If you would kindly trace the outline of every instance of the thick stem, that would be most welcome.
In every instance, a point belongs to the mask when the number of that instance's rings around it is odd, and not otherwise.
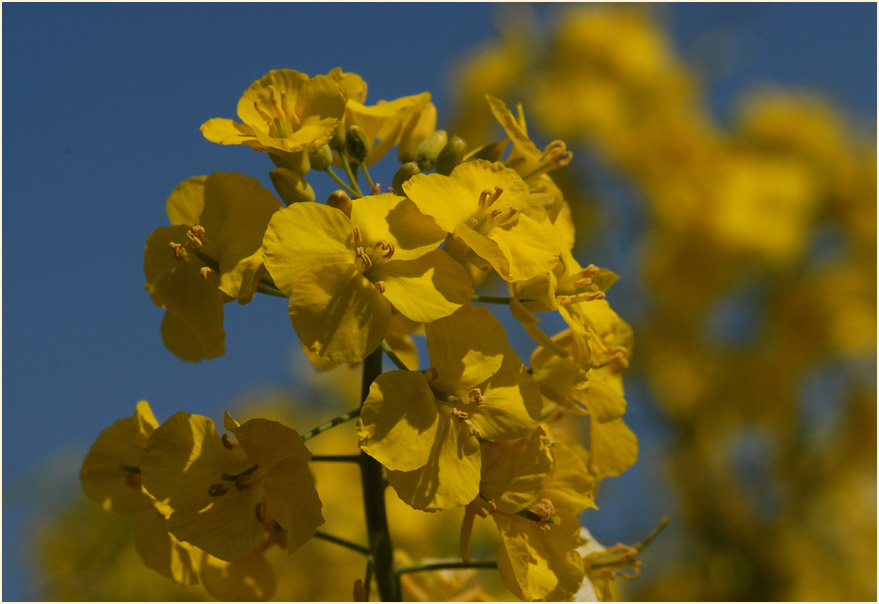
[[[384,498],[385,482],[382,464],[362,452],[360,462],[365,514],[370,549],[374,559],[373,569],[381,601],[402,601],[402,596],[398,576],[394,573],[393,558],[393,548],[390,537]],[[362,400],[366,399],[372,382],[382,373],[382,349],[378,348],[365,359],[363,366]]]

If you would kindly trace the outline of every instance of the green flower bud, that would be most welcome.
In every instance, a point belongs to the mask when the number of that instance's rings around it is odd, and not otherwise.
[[[442,149],[436,159],[436,171],[440,174],[448,176],[452,171],[462,160],[467,146],[466,142],[460,137],[454,136]]]
[[[297,202],[315,200],[315,194],[309,183],[301,176],[286,168],[280,167],[271,170],[269,174],[276,191],[286,205],[290,205]]]
[[[338,209],[345,213],[350,219],[352,207],[353,203],[347,193],[344,190],[340,189],[333,192],[329,197],[327,201],[327,205]]]
[[[413,176],[421,171],[415,162],[405,162],[397,171],[393,178],[392,184],[395,194],[400,195],[404,195],[402,185]]]
[[[336,129],[332,138],[328,143],[331,149],[340,153],[344,152],[346,145],[346,126],[344,118],[340,122]]]
[[[309,149],[309,158],[312,170],[324,171],[332,164],[332,152],[328,144],[326,144],[319,147]]]
[[[494,162],[495,161],[500,161],[506,148],[509,143],[509,139],[503,139],[503,140],[487,144],[472,151],[465,157],[465,161],[469,161],[477,159],[483,159]]]
[[[359,163],[363,162],[371,149],[372,145],[367,135],[362,129],[355,125],[349,127],[346,136],[346,147],[349,156],[353,158]]]
[[[436,159],[440,152],[447,143],[448,139],[447,134],[445,130],[437,130],[423,141],[417,148],[415,155],[418,166],[423,172],[434,168]]]
[[[426,107],[412,116],[402,132],[398,146],[398,160],[403,163],[415,160],[415,155],[418,145],[434,132],[436,128],[437,116],[437,110],[433,103],[429,103]]]

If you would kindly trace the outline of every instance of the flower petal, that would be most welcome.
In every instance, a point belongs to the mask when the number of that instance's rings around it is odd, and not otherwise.
[[[169,196],[166,203],[166,212],[172,225],[183,225],[192,226],[198,224],[198,219],[204,207],[204,186],[207,176],[197,176],[188,179],[178,184]]]
[[[590,457],[589,468],[598,482],[606,476],[618,476],[630,467],[637,461],[639,449],[637,437],[626,425],[621,418],[606,422],[590,422]]]
[[[321,512],[322,504],[314,485],[314,479],[309,469],[307,460],[296,457],[290,457],[281,461],[273,467],[266,476],[264,485],[269,516],[287,531],[287,550],[291,553],[315,535],[316,528],[325,522]]]
[[[542,490],[552,471],[553,461],[550,450],[550,440],[542,428],[537,427],[528,438],[494,444],[487,444],[482,447],[483,457],[482,478],[480,493],[495,502],[498,510],[508,514],[514,514],[529,507],[539,499]]]
[[[231,429],[247,458],[266,471],[270,470],[283,460],[287,458],[297,458],[306,461],[310,460],[312,455],[305,445],[298,432],[276,421],[260,418],[254,418],[241,425]]]
[[[384,281],[386,288],[384,294],[397,310],[410,320],[427,323],[450,315],[469,302],[473,292],[468,275],[461,266],[442,249],[436,249],[416,259],[396,261],[392,260],[378,267],[373,279]]]
[[[291,323],[305,346],[321,356],[334,361],[354,363],[361,361],[371,352],[378,347],[387,332],[390,319],[390,304],[373,284],[368,281],[351,263],[320,266],[315,267],[301,275],[297,281],[291,285],[289,306]]]
[[[178,584],[193,585],[199,582],[198,575],[205,553],[188,543],[182,542],[169,533],[167,519],[153,507],[144,512],[135,530],[134,545],[144,564]]]
[[[389,470],[404,471],[416,470],[427,463],[435,440],[438,423],[436,400],[423,374],[413,371],[392,371],[380,375],[372,384],[368,395],[362,406],[361,414],[357,422],[357,431],[361,450],[376,459]]]

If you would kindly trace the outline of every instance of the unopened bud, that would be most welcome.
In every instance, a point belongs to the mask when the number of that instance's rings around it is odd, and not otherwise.
[[[342,154],[345,150],[346,142],[346,127],[344,119],[339,123],[333,136],[330,140],[328,144],[332,150],[337,151]]]
[[[394,191],[397,195],[403,195],[403,184],[416,174],[420,173],[420,170],[418,166],[415,162],[407,162],[400,166],[393,178],[392,184]]]
[[[329,146],[325,144],[319,147],[316,147],[309,150],[309,157],[311,168],[320,171],[324,171],[332,164],[332,152]]]
[[[366,133],[356,125],[352,125],[348,129],[346,137],[346,147],[348,155],[360,163],[364,161],[372,147],[371,141]]]
[[[434,168],[437,157],[448,141],[446,130],[437,130],[424,140],[416,149],[415,158],[419,168],[423,171],[430,170]]]
[[[352,202],[347,193],[343,190],[340,189],[333,192],[329,197],[327,201],[328,206],[339,209],[343,212],[350,218],[352,207]]]
[[[435,131],[437,119],[437,111],[434,103],[428,103],[426,107],[412,116],[402,131],[398,148],[398,159],[402,163],[414,161],[417,147],[429,136]]]
[[[461,163],[467,148],[466,142],[460,137],[454,136],[442,149],[436,159],[436,171],[440,174],[448,176],[457,165]]]
[[[286,168],[274,168],[269,174],[275,189],[282,200],[288,206],[296,202],[309,201],[315,201],[315,194],[309,183],[300,175]]]

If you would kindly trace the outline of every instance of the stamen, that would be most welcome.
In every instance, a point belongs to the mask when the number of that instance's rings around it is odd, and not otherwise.
[[[451,416],[458,421],[462,422],[469,419],[469,415],[467,412],[461,411],[456,408],[452,408],[451,412]]]
[[[213,497],[217,497],[225,495],[229,490],[221,483],[217,483],[210,486],[208,492],[209,496]]]
[[[258,502],[255,507],[255,514],[257,521],[261,523],[265,522],[265,502]]]
[[[288,111],[287,95],[286,91],[282,91],[280,95],[281,99],[281,108],[284,118],[289,119],[291,114],[289,110]]]
[[[270,98],[270,102],[271,108],[275,113],[277,118],[283,122],[286,119],[279,106],[276,99],[276,91],[274,86],[269,85]]]
[[[484,404],[485,400],[481,390],[478,388],[473,388],[468,392],[471,402],[477,405],[481,405]]]
[[[580,271],[579,276],[586,278],[591,277],[597,274],[600,270],[595,264],[590,264],[586,267]]]
[[[384,294],[386,290],[386,286],[384,281],[380,280],[374,283],[374,286],[378,289],[380,293]]]
[[[177,259],[178,260],[182,261],[186,259],[186,252],[185,247],[181,244],[174,242],[169,242],[168,246],[174,251],[174,254]]]
[[[493,193],[487,189],[481,192],[478,201],[478,207],[485,207],[488,205],[487,198]]]
[[[555,509],[551,501],[545,498],[541,498],[531,509],[531,511],[540,517],[541,522],[545,523],[549,521],[555,513]]]
[[[372,267],[372,262],[370,258],[366,253],[362,246],[355,249],[356,256],[364,262],[366,270]]]
[[[503,210],[497,209],[496,209],[489,214],[488,218],[487,218],[489,222],[494,222],[499,216],[503,214]]]
[[[200,274],[203,279],[207,279],[210,275],[214,273],[214,271],[209,267],[202,267],[200,270]]]
[[[575,281],[573,285],[575,289],[576,288],[580,288],[585,287],[592,284],[592,279],[588,277],[587,277]]]
[[[137,491],[141,490],[142,481],[141,474],[130,472],[125,474],[124,483],[126,486],[131,488]]]
[[[395,246],[393,243],[382,240],[380,240],[375,244],[383,250],[387,250],[387,253],[382,256],[385,258],[389,258],[394,255],[395,250]]]
[[[373,195],[377,195],[381,193],[381,190],[380,183],[376,182],[372,186],[370,194]]]
[[[569,164],[572,160],[573,155],[571,151],[567,150],[566,144],[561,140],[552,141],[545,149],[543,157],[544,161],[548,161],[555,170]]]
[[[273,117],[261,107],[258,101],[254,101],[254,107],[258,114],[269,124],[271,124],[273,120]]]
[[[239,475],[236,479],[234,485],[236,489],[240,492],[242,492],[251,488],[252,484],[249,476],[245,475]]]
[[[468,221],[468,225],[470,228],[474,228],[478,225],[479,221],[475,218],[470,218]]]
[[[571,296],[563,295],[561,295],[556,297],[557,303],[562,306],[566,306],[571,304],[572,301]]]
[[[362,236],[361,231],[358,226],[354,226],[353,229],[353,239],[354,243],[360,243],[362,240]]]
[[[228,434],[224,433],[221,438],[222,443],[224,447],[230,450],[234,449],[234,445],[229,441]]]
[[[499,198],[503,192],[502,188],[498,186],[495,186],[494,193],[493,192],[487,201],[487,203],[489,206],[495,202]]]
[[[434,367],[430,367],[425,373],[426,379],[427,377],[428,382],[434,382],[438,380],[439,376],[438,371]]]

